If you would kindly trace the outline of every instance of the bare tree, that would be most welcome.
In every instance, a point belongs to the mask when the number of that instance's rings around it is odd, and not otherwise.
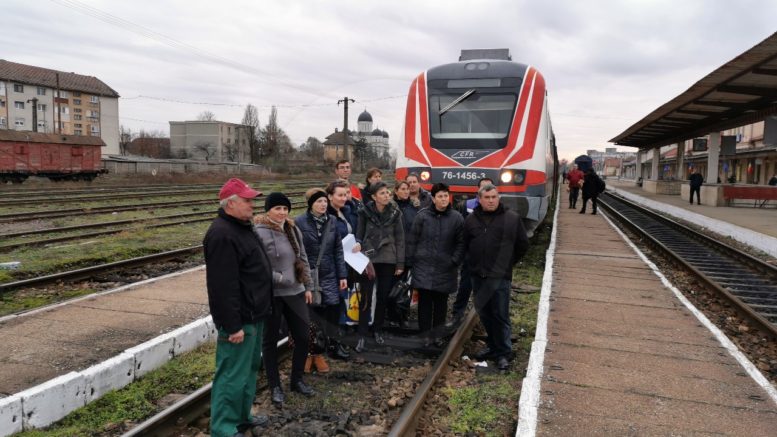
[[[204,157],[206,161],[210,161],[210,159],[216,154],[216,149],[212,143],[205,141],[200,141],[195,143],[193,148],[201,153]]]
[[[306,141],[300,145],[300,150],[304,155],[312,158],[316,158],[323,159],[324,149],[323,143],[315,137],[309,137]]]
[[[250,130],[248,143],[250,152],[250,158],[251,163],[257,162],[260,156],[260,145],[261,125],[259,121],[257,108],[253,104],[248,104],[245,109],[243,118],[241,124],[249,127]]]
[[[261,151],[261,156],[274,157],[279,157],[295,153],[296,150],[288,136],[279,125],[277,121],[277,109],[273,106],[266,126],[262,130],[260,139]]]
[[[129,145],[134,138],[134,135],[131,129],[122,125],[120,127],[120,140],[119,144],[120,148],[120,155],[127,155],[127,149]]]
[[[197,115],[197,120],[200,121],[215,121],[216,119],[216,115],[212,112],[208,110],[206,110]]]
[[[238,162],[238,151],[239,151],[237,143],[228,143],[223,145],[223,160],[230,162]]]

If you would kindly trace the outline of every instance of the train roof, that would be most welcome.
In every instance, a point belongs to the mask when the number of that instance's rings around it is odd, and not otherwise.
[[[481,78],[524,77],[528,68],[525,64],[509,61],[489,59],[480,59],[478,60],[470,60],[441,65],[432,68],[427,71],[427,81],[431,80],[446,79],[470,79]],[[467,64],[478,64],[487,62],[488,66],[485,70],[477,69],[467,69]]]
[[[101,138],[93,136],[67,135],[59,134],[12,130],[8,129],[4,130],[0,129],[0,142],[16,142],[41,143],[79,145],[92,146],[105,146],[104,142]]]

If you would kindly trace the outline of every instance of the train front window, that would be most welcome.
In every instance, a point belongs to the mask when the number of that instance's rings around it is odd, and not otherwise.
[[[430,128],[433,148],[459,148],[464,145],[468,148],[477,148],[488,149],[501,148],[505,146],[512,121],[516,102],[516,95],[512,93],[495,93],[493,89],[486,92],[482,89],[466,89],[459,91],[449,90],[444,94],[434,94],[430,96],[429,107]]]

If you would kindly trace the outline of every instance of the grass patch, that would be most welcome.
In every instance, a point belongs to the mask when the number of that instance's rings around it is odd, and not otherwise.
[[[490,373],[476,374],[469,384],[461,387],[448,387],[442,390],[443,395],[447,397],[450,410],[447,426],[457,434],[475,433],[479,435],[492,436],[512,435],[515,431],[521,384],[530,353],[537,321],[537,311],[545,265],[545,258],[552,231],[554,210],[550,209],[543,224],[536,230],[527,253],[513,271],[513,284],[518,286],[524,292],[511,294],[510,314],[513,336],[518,338],[513,347],[515,357],[509,371],[499,374]],[[527,290],[536,292],[526,293]]]
[[[211,343],[203,346],[194,351],[175,358],[164,366],[149,373],[134,383],[122,389],[109,393],[96,401],[71,413],[58,423],[46,429],[28,431],[17,435],[21,437],[84,437],[98,435],[120,435],[124,430],[125,422],[136,422],[144,419],[157,412],[156,402],[164,396],[171,393],[188,393],[202,386],[212,379],[215,368],[215,344]]]
[[[52,293],[36,291],[32,292],[24,290],[13,291],[0,295],[0,316],[40,307],[53,303],[93,293],[96,291],[92,289],[76,289]]]

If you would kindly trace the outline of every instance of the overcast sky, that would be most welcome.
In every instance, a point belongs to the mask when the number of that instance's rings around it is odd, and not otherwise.
[[[372,115],[376,126],[389,132],[392,147],[397,147],[410,80],[420,72],[437,65],[456,61],[461,48],[510,48],[514,61],[536,66],[546,78],[551,115],[561,157],[573,158],[588,149],[612,146],[606,142],[710,72],[776,31],[777,1],[517,1],[363,1],[266,1],[136,0],[132,1],[6,0],[2,4],[3,30],[0,34],[1,59],[98,77],[120,93],[120,123],[130,128],[169,131],[168,121],[194,119],[199,112],[210,110],[222,121],[239,122],[247,102],[259,106],[260,120],[265,124],[271,105],[277,105],[280,124],[297,145],[310,136],[322,139],[342,125],[343,114],[337,100],[347,96],[358,101],[350,107],[349,126],[355,126],[358,114],[366,108]]]

